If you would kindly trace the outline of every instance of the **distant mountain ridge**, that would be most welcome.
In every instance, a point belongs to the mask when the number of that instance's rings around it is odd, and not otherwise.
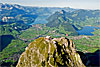
[[[84,21],[90,18],[100,18],[100,10],[88,10],[80,9],[72,12],[68,12],[64,11],[65,10],[55,12],[54,14],[50,16],[47,20],[50,21],[54,19],[60,19],[56,17],[62,17],[63,19],[63,21],[71,22],[72,23],[77,22]],[[98,20],[97,19],[97,21],[98,21]]]
[[[0,3],[0,9],[12,9],[13,8],[24,9],[23,6],[21,6],[17,4],[6,4]]]
[[[85,17],[90,18],[91,17],[95,18],[93,17],[98,17],[100,14],[100,10],[89,10],[79,9],[75,9],[67,7],[63,8],[57,7],[35,7],[23,6],[16,4],[6,4],[0,3],[0,21],[2,21],[2,18],[5,17],[13,17],[16,19],[14,20],[21,21],[22,21],[27,24],[33,23],[38,16],[49,16],[53,14],[57,11],[65,10],[64,11],[68,13],[64,15],[67,15],[64,17],[69,17],[67,19],[77,20],[79,23],[82,19],[82,21],[86,19]],[[84,18],[79,18],[82,16]],[[75,21],[70,21],[73,22]]]
[[[11,17],[15,18],[14,22],[18,21],[22,21],[27,24],[33,23],[38,16],[44,16],[44,15],[48,16],[54,13],[54,12],[62,10],[62,9],[67,11],[70,12],[68,11],[73,11],[76,9],[68,8],[64,8],[50,7],[35,7],[23,6],[16,4],[6,4],[0,3],[0,21],[1,21],[5,22],[2,20],[4,17]]]
[[[3,21],[3,22],[18,22],[20,21],[25,23],[32,23],[35,20],[37,16],[36,14],[31,14],[29,12],[27,12],[23,6],[20,6],[20,5],[14,4],[13,6],[12,4],[2,4],[2,3],[0,3],[0,14],[1,16],[0,16],[0,21]],[[14,18],[14,21],[9,21],[8,17],[11,17]],[[5,17],[7,17],[6,19]],[[5,19],[6,21],[4,21]],[[27,15],[30,15],[30,16]],[[29,20],[31,20],[29,21]],[[30,17],[31,16],[31,17]],[[10,20],[11,20],[11,19]]]
[[[47,19],[48,23],[46,25],[50,27],[57,27],[55,28],[64,27],[62,28],[66,31],[73,32],[73,34],[76,34],[76,31],[80,29],[82,29],[82,27],[84,27],[86,25],[99,25],[100,23],[100,10],[87,10],[79,9],[81,10],[77,10],[72,12],[67,12],[64,10],[58,11],[53,14]]]
[[[63,10],[59,12],[56,12],[47,19],[48,21],[48,23],[46,25],[50,27],[56,27],[60,29],[61,28],[65,30],[66,31],[72,32],[71,36],[72,35],[78,35],[78,33],[76,31],[77,28],[72,24],[69,22],[68,21],[65,16],[67,13],[67,12]]]

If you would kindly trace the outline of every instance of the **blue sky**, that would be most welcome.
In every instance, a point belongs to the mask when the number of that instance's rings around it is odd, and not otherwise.
[[[88,9],[100,9],[100,0],[0,0],[0,3],[5,3],[14,4],[18,4],[26,6],[34,6],[47,7],[68,7],[75,8]]]

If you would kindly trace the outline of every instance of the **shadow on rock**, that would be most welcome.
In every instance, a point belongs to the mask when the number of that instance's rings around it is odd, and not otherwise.
[[[91,53],[85,53],[85,54],[82,52],[77,51],[79,54],[82,60],[82,61],[84,64],[85,65],[88,67],[99,67],[100,65],[100,50],[95,51],[97,52]]]

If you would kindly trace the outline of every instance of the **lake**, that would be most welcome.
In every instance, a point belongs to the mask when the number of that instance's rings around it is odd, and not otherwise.
[[[79,30],[77,31],[79,35],[88,35],[92,36],[94,35],[90,32],[94,32],[96,28],[97,29],[100,29],[100,27],[87,26],[85,26],[85,28],[84,26],[82,30]]]
[[[100,29],[100,27],[87,26],[85,26],[85,28],[84,26],[82,30],[77,30],[78,34],[81,35],[88,35],[92,36],[94,34],[90,33],[95,31],[95,29]],[[37,24],[45,24],[49,22],[45,19],[47,19],[49,17],[47,16],[40,16],[34,21],[35,22],[30,25]]]
[[[39,16],[41,17],[37,17],[35,21],[34,20],[34,24],[33,22],[32,25],[35,24],[44,24],[49,22],[46,20],[48,17],[49,16]]]

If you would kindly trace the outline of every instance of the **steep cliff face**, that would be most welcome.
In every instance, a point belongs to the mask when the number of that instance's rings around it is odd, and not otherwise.
[[[21,55],[17,65],[17,67],[42,67],[40,66],[47,67],[55,67],[53,66],[57,67],[59,66],[72,67],[85,67],[85,66],[82,62],[81,58],[79,57],[81,57],[77,52],[75,48],[75,43],[74,45],[73,41],[63,37],[59,38],[55,38],[53,39],[49,37],[41,37],[37,39],[33,42],[28,45],[28,48],[27,46],[25,52],[21,53],[23,54]]]

